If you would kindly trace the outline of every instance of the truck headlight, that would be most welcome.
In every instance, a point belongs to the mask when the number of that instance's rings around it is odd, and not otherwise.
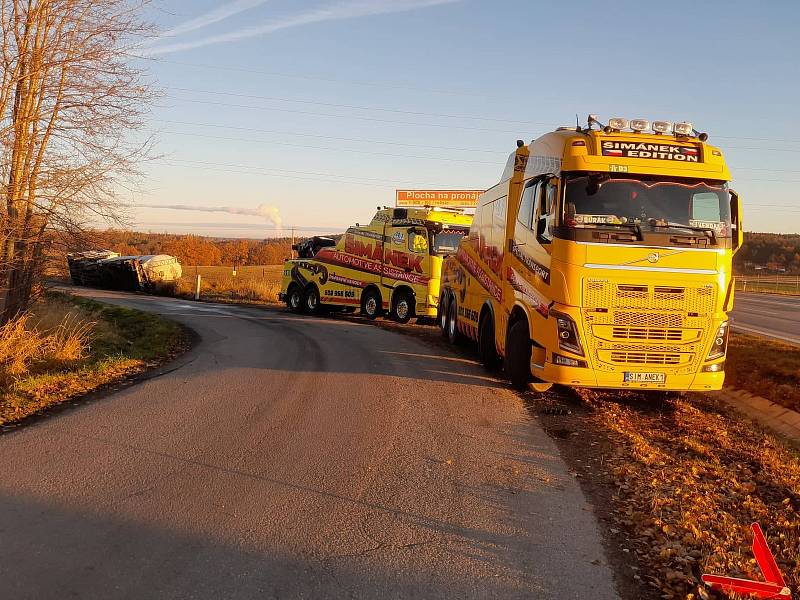
[[[702,366],[701,372],[720,372],[724,371],[724,361],[722,362],[715,363],[708,365]]]
[[[587,363],[584,361],[567,357],[553,352],[553,363],[557,365],[564,366],[578,367],[587,368]]]
[[[564,314],[553,311],[549,312],[556,320],[559,343],[559,348],[584,357],[584,353],[579,338],[576,324],[572,318]]]
[[[725,356],[727,348],[729,324],[727,321],[721,324],[715,334],[711,347],[705,361],[721,358]]]

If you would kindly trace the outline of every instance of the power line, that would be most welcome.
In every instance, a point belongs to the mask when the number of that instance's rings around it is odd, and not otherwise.
[[[169,124],[232,130],[237,131],[249,131],[255,133],[273,134],[334,140],[376,144],[388,144],[385,139],[354,138],[324,135],[294,131],[263,129],[203,122],[192,122],[162,119],[154,119],[155,122]],[[510,150],[497,150],[417,144],[390,141],[390,145],[435,150],[440,150],[487,153],[506,156]],[[730,165],[730,168],[736,171],[758,171],[796,173],[800,173],[799,169],[781,169],[761,167],[747,167],[736,165]],[[286,144],[281,142],[274,142],[270,140],[256,140],[249,138],[216,138],[220,139],[229,139],[233,141],[248,141],[264,143]],[[176,132],[162,131],[161,133],[180,135],[191,135],[201,137],[216,137],[192,132]],[[433,159],[440,160],[440,157],[429,157]],[[373,150],[364,152],[374,154]],[[301,147],[309,147],[303,143]],[[500,164],[486,162],[484,164]],[[341,150],[338,146],[335,150]]]
[[[342,175],[329,173],[322,173],[265,168],[256,166],[208,161],[198,161],[169,158],[158,161],[171,166],[186,167],[198,166],[208,170],[240,174],[264,176],[328,183],[340,183],[376,187],[396,188],[401,186],[426,187],[434,188],[451,186],[453,184],[438,184],[424,183],[413,180],[393,180]],[[736,180],[742,182],[759,182],[800,183],[800,180],[792,180],[761,178],[748,179]],[[762,206],[756,203],[747,202],[747,206]],[[470,189],[477,189],[483,186],[475,186]],[[307,177],[312,174],[317,177]],[[471,186],[461,186],[466,188]]]
[[[134,56],[137,58],[162,63],[195,68],[215,70],[226,72],[238,72],[312,81],[320,81],[332,83],[340,83],[348,85],[357,85],[389,89],[400,89],[418,92],[497,99],[507,99],[506,96],[484,94],[465,90],[456,90],[393,84],[339,79],[335,78],[285,73],[242,67],[214,65],[171,60],[158,57],[150,57]],[[736,139],[754,141],[773,141],[783,143],[797,143],[797,139],[733,136],[712,134],[711,138],[726,139]],[[223,92],[206,92],[210,93],[225,93]]]
[[[202,167],[205,172],[209,170],[240,174],[266,176],[297,180],[302,180],[327,183],[348,184],[376,187],[396,188],[403,184],[416,187],[444,188],[452,186],[452,184],[428,184],[417,181],[407,180],[406,181],[373,179],[368,181],[362,178],[326,173],[316,173],[305,171],[295,171],[275,169],[225,163],[197,161],[169,158],[156,161],[172,166],[183,167]],[[318,175],[326,179],[310,177],[304,175]],[[344,178],[339,180],[330,178]],[[381,187],[381,183],[387,184]]]
[[[519,130],[508,130],[441,123],[427,123],[378,118],[361,115],[348,115],[325,113],[286,108],[248,105],[192,98],[173,97],[176,101],[251,110],[283,112],[287,113],[308,115],[318,117],[361,120],[366,121],[409,126],[442,128],[489,132],[497,134],[502,133],[521,135]],[[778,152],[800,153],[800,148],[774,148],[727,146],[725,150],[767,151]],[[163,106],[157,108],[173,109],[177,107]],[[530,137],[529,133],[524,137]],[[728,139],[738,139],[732,137]]]
[[[186,163],[190,165],[205,166],[220,166],[237,168],[262,172],[276,172],[280,174],[288,174],[311,175],[334,178],[354,179],[366,182],[375,182],[394,183],[397,181],[380,178],[375,178],[360,176],[352,176],[332,173],[318,172],[303,170],[297,170],[279,169],[227,163],[221,163],[214,161],[197,161],[166,157],[159,160]]]
[[[500,130],[496,129],[449,124],[437,123],[424,123],[386,119],[356,115],[345,115],[316,112],[274,107],[263,107],[215,101],[185,98],[177,98],[173,97],[173,99],[184,102],[253,110],[264,110],[315,116],[320,117],[341,118],[410,126],[437,127],[435,128],[458,129],[499,133],[518,134],[518,130]],[[162,106],[156,106],[159,108],[165,108],[172,109],[176,107]]]
[[[182,92],[229,96],[241,98],[291,103],[316,105],[321,106],[380,112],[387,112],[407,115],[452,118],[468,120],[482,120],[523,125],[536,125],[548,127],[557,127],[548,122],[540,122],[512,119],[497,118],[473,115],[462,115],[417,111],[371,106],[366,106],[343,104],[302,99],[265,96],[232,92],[174,87],[170,89]]]
[[[512,150],[493,150],[447,146],[428,145],[399,142],[394,140],[344,137],[324,135],[303,132],[261,129],[257,128],[208,123],[179,121],[164,119],[156,119],[152,121],[169,124],[225,129],[258,133],[286,135],[343,141],[359,142],[366,143],[429,149],[436,150],[475,152],[506,155]]]
[[[465,159],[461,159],[438,156],[420,156],[397,154],[371,150],[364,150],[336,147],[314,146],[301,143],[282,142],[271,140],[261,140],[249,138],[244,138],[219,136],[189,132],[164,131],[165,134],[198,137],[220,140],[253,143],[268,144],[308,149],[325,150],[336,152],[345,152],[397,158],[441,161],[493,165],[498,164],[494,162]]]
[[[437,88],[427,88],[405,85],[338,79],[334,78],[285,73],[233,66],[224,66],[178,61],[155,57],[147,57],[131,55],[131,57],[150,61],[187,67],[215,70],[226,72],[237,72],[304,80],[372,87],[387,89],[398,89],[410,91],[449,95],[465,96],[500,99],[501,96],[478,93],[471,91],[450,89],[446,90]]]
[[[134,58],[167,64],[196,68],[216,70],[226,72],[238,72],[305,80],[347,84],[392,89],[402,89],[411,91],[462,96],[501,99],[508,99],[503,96],[482,94],[463,90],[448,90],[382,83],[338,79],[334,78],[284,73],[241,67],[213,65],[170,60],[158,57],[148,57],[136,55],[129,55]],[[773,141],[783,143],[797,143],[796,139],[737,136],[731,136],[712,134],[711,138],[726,139],[734,139],[754,141]],[[193,90],[182,88],[172,88],[178,90],[185,89],[186,91],[216,94],[227,94],[236,96],[240,94],[215,91]],[[487,117],[466,117],[479,119],[521,123],[535,123],[524,121],[517,121]],[[369,110],[382,110],[412,114],[427,114],[375,107],[370,107]],[[281,99],[275,98],[275,100],[298,102],[311,102],[295,99]],[[249,97],[246,95],[239,95],[243,97]]]

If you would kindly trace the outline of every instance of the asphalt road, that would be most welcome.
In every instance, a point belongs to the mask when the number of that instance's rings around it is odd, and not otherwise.
[[[733,327],[742,331],[764,335],[800,344],[800,297],[792,296],[737,292],[734,300],[733,321]]]
[[[468,360],[444,354],[416,339],[357,322],[292,316],[285,312],[189,303],[177,300],[92,291],[100,299],[161,313],[193,327],[203,339],[193,350],[146,381],[0,436],[0,598],[34,599],[415,598],[615,598],[616,594],[592,511],[553,444],[519,398]]]

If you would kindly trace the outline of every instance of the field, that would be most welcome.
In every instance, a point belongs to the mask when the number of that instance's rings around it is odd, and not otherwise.
[[[278,303],[283,265],[239,266],[234,277],[232,266],[211,266],[185,267],[183,276],[179,281],[176,294],[183,297],[194,297],[197,274],[201,275],[201,298],[219,302],[262,303]],[[735,277],[736,291],[774,293],[789,295],[800,295],[800,276],[791,275],[739,276]]]
[[[751,292],[774,293],[788,295],[800,295],[800,275],[775,275],[751,276],[736,276],[736,291]]]
[[[283,265],[266,265],[262,266],[239,266],[234,276],[232,266],[213,266],[185,267],[182,278],[179,280],[176,293],[180,296],[194,298],[197,274],[201,279],[201,298],[218,302],[257,303],[277,303],[283,269]]]

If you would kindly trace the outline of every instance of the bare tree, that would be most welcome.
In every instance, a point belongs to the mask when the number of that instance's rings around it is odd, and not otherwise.
[[[0,183],[0,192],[5,196],[4,211],[0,213],[0,281],[6,290],[1,322],[26,310],[52,244],[86,232],[90,220],[99,217],[114,220],[121,214],[117,193],[135,173],[136,165],[146,154],[150,143],[134,132],[141,127],[153,91],[142,72],[131,64],[130,53],[150,30],[142,20],[142,10],[147,0],[0,0],[0,59],[3,71],[0,80]]]

